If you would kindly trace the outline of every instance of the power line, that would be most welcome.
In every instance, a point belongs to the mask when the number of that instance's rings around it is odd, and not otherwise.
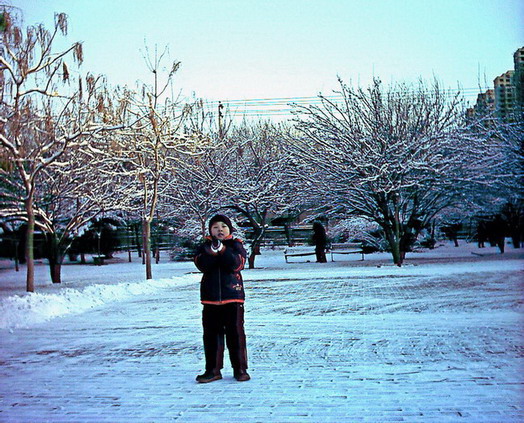
[[[225,105],[229,110],[230,115],[244,117],[292,117],[296,106],[302,106],[317,105],[322,103],[324,99],[336,102],[343,100],[344,97],[340,94],[334,94],[330,95],[304,96],[286,97],[264,98],[242,99],[236,99],[213,101],[209,101],[204,103],[205,110],[212,113],[216,113],[217,109],[220,105]],[[479,88],[465,88],[461,89],[451,89],[441,90],[444,96],[449,98],[454,97],[458,94],[466,98],[475,100],[477,95],[480,94]],[[426,92],[432,92],[431,88]]]
[[[277,104],[316,101],[320,101],[320,97],[331,99],[344,98],[339,94],[333,94],[331,95],[303,96],[295,97],[258,98],[252,99],[230,99],[214,101],[209,101],[208,104],[217,104],[221,102],[225,104],[232,104],[243,103],[248,104],[255,103],[266,104],[270,103]],[[478,94],[480,93],[478,88],[467,88],[463,89],[451,89],[439,90],[449,96],[459,93],[466,95]],[[427,92],[432,92],[432,90],[427,90]]]

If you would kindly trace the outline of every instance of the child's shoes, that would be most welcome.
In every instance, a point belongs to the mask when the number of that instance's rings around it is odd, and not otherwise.
[[[241,371],[235,371],[234,376],[237,381],[241,382],[250,380],[250,377],[248,373],[244,370],[239,370]]]
[[[215,373],[211,371],[206,371],[205,373],[196,377],[196,381],[200,383],[207,383],[222,379],[222,376],[220,372],[216,373]]]

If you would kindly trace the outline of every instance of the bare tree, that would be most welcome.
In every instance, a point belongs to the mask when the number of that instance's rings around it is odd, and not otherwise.
[[[184,217],[184,221],[196,224],[202,237],[207,236],[207,229],[206,222],[209,217],[220,210],[221,206],[219,199],[223,191],[220,184],[221,170],[226,163],[226,156],[223,152],[223,144],[218,149],[216,144],[203,144],[200,148],[200,155],[180,155],[172,164],[170,173],[166,175],[166,184],[168,188],[162,198],[162,215],[173,217]]]
[[[233,128],[227,136],[227,144],[228,148],[224,151],[227,161],[221,170],[220,186],[223,192],[219,198],[223,207],[231,209],[246,218],[253,232],[248,263],[250,268],[254,268],[256,255],[260,255],[260,246],[265,236],[266,230],[269,224],[269,219],[282,212],[288,205],[290,195],[286,169],[289,163],[284,141],[285,141],[281,127],[265,122],[245,123]]]
[[[39,176],[35,196],[36,226],[42,230],[45,235],[46,243],[45,251],[49,262],[51,279],[53,283],[61,283],[61,267],[63,260],[79,230],[102,213],[119,209],[122,200],[115,194],[114,186],[118,183],[125,183],[125,181],[117,181],[113,178],[108,178],[108,173],[98,166],[99,161],[94,142],[105,143],[104,138],[92,139],[87,147],[68,150],[55,165],[45,168]]]
[[[210,215],[225,209],[230,209],[247,222],[253,233],[250,249],[249,266],[253,268],[270,219],[287,207],[290,198],[285,169],[288,163],[281,127],[265,122],[245,122],[236,126],[224,118],[218,128],[198,125],[190,127],[196,132],[195,138],[200,140],[198,149],[195,154],[180,156],[172,167],[173,174],[169,175],[171,182],[168,192],[171,202],[164,207],[171,210],[172,215],[184,216],[188,220],[199,226],[202,237],[206,236],[207,232],[206,222]],[[206,136],[199,131],[206,129]]]
[[[125,200],[125,209],[132,213],[140,213],[142,224],[144,257],[146,268],[146,279],[152,279],[151,254],[151,223],[157,217],[160,195],[167,190],[169,175],[173,174],[172,167],[180,154],[191,154],[197,150],[198,139],[184,133],[183,126],[185,111],[171,91],[173,77],[181,63],[174,60],[163,73],[162,63],[166,57],[167,50],[159,54],[156,48],[152,56],[147,52],[145,59],[153,80],[152,84],[143,84],[140,88],[140,92],[135,93],[130,103],[129,111],[130,117],[133,121],[129,123],[130,128],[127,132],[114,138],[110,149],[106,151],[108,163],[114,164],[114,177],[126,177],[130,183],[126,185],[126,190],[120,192],[121,197]]]
[[[296,175],[303,180],[304,185],[318,203],[328,206],[332,213],[360,216],[377,223],[383,230],[392,253],[394,263],[400,266],[413,241],[421,230],[442,210],[460,201],[469,184],[487,183],[485,170],[499,154],[498,147],[487,137],[472,133],[464,125],[464,108],[459,94],[449,97],[436,81],[429,89],[422,81],[416,87],[400,84],[385,90],[380,81],[376,80],[369,89],[354,89],[340,81],[339,102],[320,95],[321,106],[297,107],[298,118],[296,124],[300,136],[291,142],[296,162]]]
[[[13,178],[12,173],[16,172],[16,180],[20,185],[19,197],[24,205],[24,219],[27,223],[26,259],[27,263],[27,291],[34,292],[34,261],[33,244],[35,221],[34,201],[39,175],[47,168],[54,166],[69,149],[86,143],[86,137],[110,128],[114,123],[104,122],[103,109],[103,95],[99,90],[99,80],[89,75],[83,83],[80,79],[74,83],[66,59],[71,59],[80,64],[83,58],[82,45],[78,42],[62,52],[53,52],[53,45],[58,35],[67,33],[67,17],[64,13],[56,14],[54,27],[50,32],[41,25],[31,26],[24,31],[9,12],[3,12],[5,30],[1,32],[2,42],[0,49],[0,155],[9,166],[1,167],[2,176]],[[12,212],[8,206],[1,209],[4,215]]]
[[[498,148],[498,154],[489,167],[484,172],[490,176],[487,184],[475,186],[468,192],[462,207],[466,204],[476,217],[476,221],[471,222],[477,225],[477,229],[485,230],[486,225],[490,225],[497,215],[502,215],[507,224],[514,247],[519,248],[523,237],[524,219],[524,172],[524,120],[516,118],[509,122],[497,118],[494,114],[479,115],[472,122],[472,131],[489,137]]]
[[[183,218],[185,229],[192,233],[198,232],[203,239],[208,233],[206,222],[211,215],[218,212],[224,206],[222,198],[224,190],[221,180],[224,168],[228,166],[229,149],[223,141],[231,126],[231,121],[227,116],[222,118],[221,126],[216,123],[213,114],[205,111],[202,100],[195,100],[185,106],[186,117],[184,127],[184,131],[193,142],[193,147],[184,151],[180,151],[170,156],[169,172],[165,174],[165,182],[166,190],[162,193],[160,206],[163,216],[177,218]],[[199,228],[196,232],[194,226]]]

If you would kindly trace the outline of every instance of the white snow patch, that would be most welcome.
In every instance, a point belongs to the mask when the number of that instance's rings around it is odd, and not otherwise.
[[[83,289],[65,288],[55,294],[31,293],[22,296],[16,295],[0,299],[0,329],[11,329],[32,326],[49,320],[53,318],[70,314],[77,314],[82,313],[89,309],[111,302],[124,300],[130,297],[142,294],[150,294],[163,289],[189,282],[193,283],[196,275],[184,275],[186,276],[127,283],[121,283],[114,285],[97,284],[88,286]]]

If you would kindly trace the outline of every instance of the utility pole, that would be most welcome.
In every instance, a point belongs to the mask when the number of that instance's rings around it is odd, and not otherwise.
[[[223,115],[222,110],[224,107],[220,100],[219,102],[218,107],[218,118],[219,134],[219,138],[222,139],[224,135],[222,125],[224,124],[222,123]]]

